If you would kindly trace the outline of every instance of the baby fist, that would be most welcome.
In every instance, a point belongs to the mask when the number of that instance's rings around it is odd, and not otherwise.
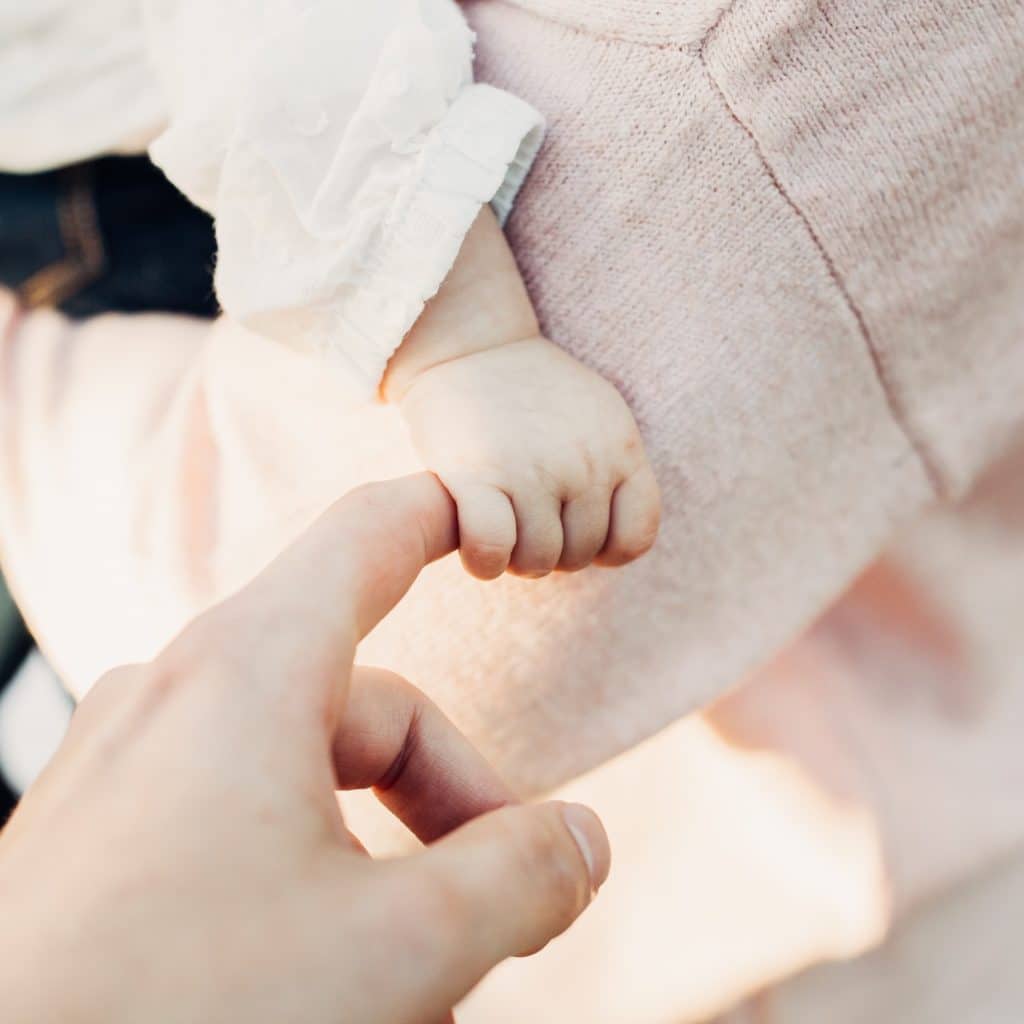
[[[420,455],[446,486],[458,507],[461,558],[467,570],[479,579],[493,579],[508,570],[517,575],[540,578],[554,570],[576,571],[594,562],[608,567],[626,564],[649,550],[656,537],[660,516],[659,491],[632,414],[615,388],[542,337],[532,337],[439,364],[418,375],[399,404]]]

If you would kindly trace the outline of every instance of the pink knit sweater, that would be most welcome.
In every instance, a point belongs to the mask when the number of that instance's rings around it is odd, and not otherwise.
[[[531,785],[545,785],[641,737],[717,693],[787,642],[879,552],[896,530],[935,501],[960,497],[1021,430],[1024,419],[1024,106],[1021,95],[1024,10],[1012,0],[937,3],[738,0],[734,3],[482,2],[466,6],[478,35],[478,74],[535,104],[549,119],[549,137],[509,227],[528,284],[549,335],[619,384],[635,408],[659,471],[668,512],[657,556],[625,572],[530,586],[512,581],[487,589],[447,573],[444,599],[454,607],[474,607],[472,673],[500,677],[521,728],[510,734],[489,724],[486,694],[462,704],[463,719],[496,738],[489,747]],[[409,662],[439,677],[453,672],[449,644],[421,641],[412,604],[386,637],[410,649]],[[507,623],[537,640],[511,657],[495,635]],[[555,757],[532,757],[542,736]]]
[[[636,412],[664,490],[665,522],[656,552],[626,571],[480,585],[450,562],[434,568],[364,650],[427,688],[520,787],[534,792],[584,773],[749,679],[733,697],[578,784],[617,826],[623,882],[601,898],[617,912],[569,937],[560,974],[515,964],[478,1019],[501,1021],[503,983],[519,996],[514,1019],[655,1022],[704,1014],[819,957],[853,953],[878,940],[895,914],[1023,846],[1024,835],[1020,600],[1024,572],[1024,505],[1019,488],[1024,424],[1024,7],[1016,0],[522,0],[473,0],[464,6],[478,34],[478,76],[531,102],[549,118],[549,136],[508,228],[547,334],[620,385]],[[212,328],[145,318],[98,323],[76,332],[47,313],[9,329],[3,350],[4,440],[2,528],[7,564],[48,650],[79,681],[122,658],[146,656],[193,610],[236,583],[298,527],[290,513],[320,506],[344,486],[415,465],[389,411],[345,410],[305,363],[224,323]],[[708,874],[675,901],[642,886],[701,866]],[[760,934],[740,882],[783,895]],[[107,620],[81,629],[80,611],[100,582]],[[537,1002],[523,1011],[530,970],[540,971]],[[573,989],[566,964],[586,965]],[[46,396],[63,388],[60,410]]]

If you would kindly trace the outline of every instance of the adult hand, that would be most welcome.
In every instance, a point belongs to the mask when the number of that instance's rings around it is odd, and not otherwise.
[[[0,836],[0,979],[5,1021],[145,1022],[342,1022],[405,1024],[446,1020],[449,1009],[500,959],[536,950],[576,919],[608,872],[609,854],[603,830],[593,813],[575,805],[514,806],[501,782],[437,709],[403,680],[378,670],[351,670],[357,641],[399,600],[424,565],[454,548],[454,509],[436,479],[424,475],[362,489],[341,501],[246,589],[193,622],[153,663],[113,671],[82,701],[63,747]],[[411,857],[379,862],[368,859],[342,820],[334,790],[374,785],[384,803],[429,846]]]

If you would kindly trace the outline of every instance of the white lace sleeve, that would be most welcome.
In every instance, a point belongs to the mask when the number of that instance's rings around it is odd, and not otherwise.
[[[253,329],[343,364],[361,392],[373,392],[391,355],[445,277],[479,208],[490,201],[504,219],[540,145],[544,125],[537,111],[519,99],[472,79],[473,34],[452,0],[222,0],[149,0],[148,35],[170,110],[170,126],[151,146],[152,157],[178,187],[215,217],[218,245],[215,285],[224,311]]]

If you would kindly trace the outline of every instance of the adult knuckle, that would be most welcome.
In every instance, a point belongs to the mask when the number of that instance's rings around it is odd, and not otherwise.
[[[178,636],[153,663],[156,683],[166,689],[194,680],[210,685],[229,682],[237,677],[239,671],[238,656],[230,640],[234,632],[232,625],[227,619],[228,613],[218,608],[203,614],[182,631]]]
[[[72,744],[81,743],[91,748],[95,756],[107,761],[114,756],[128,738],[137,736],[149,714],[161,705],[166,687],[166,673],[158,661],[122,666],[108,671],[95,682],[75,709],[70,722],[67,741]]]
[[[96,725],[107,720],[121,709],[137,694],[152,670],[150,665],[119,666],[107,671],[91,686],[88,692],[77,705],[71,718],[70,733],[74,736],[90,733]]]
[[[117,667],[107,671],[94,683],[85,697],[80,703],[79,707],[104,705],[117,702],[123,699],[125,694],[135,687],[149,670],[149,666],[126,666]]]

